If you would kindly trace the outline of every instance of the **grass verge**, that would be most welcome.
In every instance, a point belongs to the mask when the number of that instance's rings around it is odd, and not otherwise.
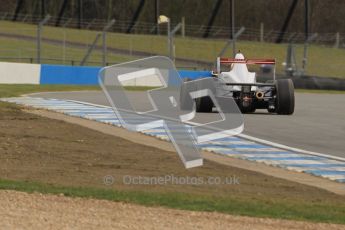
[[[114,201],[129,202],[147,206],[161,206],[178,209],[197,211],[219,212],[224,213],[257,217],[265,217],[297,220],[345,224],[345,217],[344,219],[345,208],[344,204],[339,204],[339,206],[322,204],[322,205],[299,202],[295,203],[280,201],[265,201],[252,199],[250,200],[244,200],[239,198],[227,199],[216,198],[209,196],[201,196],[178,193],[151,193],[139,191],[129,191],[125,192],[107,189],[99,189],[83,187],[59,187],[51,185],[33,182],[23,182],[0,179],[0,189],[13,190],[31,193],[36,192],[47,194],[62,194],[69,197],[93,198]]]
[[[100,86],[96,85],[85,86],[79,85],[40,85],[20,84],[0,84],[0,97],[13,97],[22,96],[20,95],[38,92],[50,92],[69,91],[73,91],[94,90],[101,90]],[[134,86],[128,86],[124,89],[131,91],[144,91],[149,90],[154,88],[156,87]]]
[[[3,160],[0,170],[0,189],[14,190],[32,193],[37,192],[48,194],[64,194],[65,196],[101,199],[134,203],[149,206],[161,206],[178,209],[228,213],[228,214],[300,220],[345,224],[345,205],[344,198],[319,189],[273,178],[256,173],[227,167],[210,162],[205,162],[205,167],[190,171],[181,168],[176,155],[172,155],[146,147],[140,146],[128,141],[99,133],[77,126],[30,115],[21,111],[20,107],[7,103],[0,103],[0,127],[3,131],[0,136],[0,152]],[[238,175],[241,179],[241,184],[237,187],[219,186],[208,186],[204,187],[192,186],[126,187],[119,182],[110,188],[100,183],[105,175],[143,175],[150,176],[170,174],[172,171],[177,175],[202,176],[219,176]],[[14,85],[0,85],[0,96],[18,96],[24,93],[46,91],[98,89],[94,86],[22,85],[18,87]]]
[[[19,96],[25,94],[38,92],[59,91],[70,91],[89,90],[100,90],[100,86],[89,86],[67,85],[41,85],[21,84],[0,84],[0,97],[14,97]]]

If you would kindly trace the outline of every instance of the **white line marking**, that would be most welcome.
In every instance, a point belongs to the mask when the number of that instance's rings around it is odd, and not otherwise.
[[[239,134],[238,136],[243,138],[249,140],[264,144],[283,149],[300,153],[317,156],[323,157],[336,160],[343,161],[345,162],[345,158],[343,158],[335,156],[328,155],[326,154],[309,151],[296,148],[287,146],[282,144],[277,143],[265,140],[254,137],[244,134]]]

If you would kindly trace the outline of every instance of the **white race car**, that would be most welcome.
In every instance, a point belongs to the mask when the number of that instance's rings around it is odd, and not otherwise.
[[[266,109],[271,113],[284,114],[289,115],[293,114],[295,105],[294,92],[294,87],[291,79],[275,79],[275,59],[245,59],[243,54],[237,52],[235,58],[217,58],[217,68],[216,72],[211,72],[214,80],[214,86],[210,87],[216,96],[231,96],[235,101],[242,112],[243,113],[250,113],[255,112],[256,109]],[[247,65],[271,66],[273,77],[273,79],[264,83],[257,82],[257,77],[255,72],[249,72]],[[212,112],[212,108],[214,107],[212,100],[209,96],[206,96],[195,99],[197,112]],[[221,71],[222,65],[227,67],[229,71]]]

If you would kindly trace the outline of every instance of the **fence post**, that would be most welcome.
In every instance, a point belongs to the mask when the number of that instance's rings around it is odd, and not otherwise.
[[[8,13],[7,12],[5,13],[4,14],[1,19],[2,20],[6,20]]]
[[[86,55],[84,57],[80,63],[80,66],[86,65],[85,64],[87,61],[92,51],[95,47],[99,39],[102,34],[100,33],[98,33],[95,38],[93,42],[87,51]]]
[[[230,35],[232,42],[232,47],[233,53],[233,57],[235,57],[236,53],[236,43],[235,26],[235,0],[231,0],[230,2],[231,18],[231,37]],[[226,51],[226,48],[225,49]]]
[[[301,76],[303,76],[305,74],[306,70],[308,54],[307,51],[308,53],[308,46],[318,35],[319,34],[315,33],[313,34],[307,38],[304,44],[304,51],[302,63],[302,67]]]
[[[260,25],[260,42],[264,42],[264,23],[261,22]]]
[[[181,29],[182,25],[182,23],[179,23],[179,24],[175,26],[173,30],[170,31],[169,32],[169,44],[170,48],[169,49],[170,57],[174,63],[175,61],[175,52],[174,37],[177,31]],[[169,27],[168,29],[170,30],[170,23],[168,23],[168,27]]]
[[[94,17],[91,21],[91,23],[90,21],[86,27],[87,30],[90,29],[91,26],[94,22],[95,20]]]
[[[185,38],[185,17],[182,17],[181,19],[181,23],[182,27],[181,28],[181,32],[182,38]]]
[[[37,63],[41,63],[41,34],[43,25],[46,24],[51,17],[49,14],[41,21],[40,21],[37,27]]]
[[[235,46],[234,44],[238,37],[245,31],[245,27],[242,27],[234,34],[233,39],[228,40],[224,47],[221,51],[217,56],[218,57],[222,57],[225,53],[229,45],[232,44],[233,57],[235,57],[236,53]]]
[[[106,38],[106,34],[109,29],[114,25],[115,21],[115,19],[112,19],[103,29],[102,33],[103,47],[102,61],[102,65],[105,66],[106,66],[107,59],[106,55],[107,57],[107,53]]]
[[[340,33],[338,32],[337,31],[336,36],[334,48],[337,48],[338,50],[340,43]]]

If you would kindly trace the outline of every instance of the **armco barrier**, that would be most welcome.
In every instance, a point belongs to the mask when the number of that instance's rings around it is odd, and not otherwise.
[[[0,84],[63,84],[86,85],[98,85],[98,73],[101,67],[63,66],[65,65],[32,64],[1,62],[0,63]],[[321,77],[304,76],[302,77],[292,77],[296,88],[318,89],[335,90],[345,90],[345,79]],[[195,79],[205,77],[210,77],[211,75],[210,71],[201,71],[179,70],[179,73],[182,78],[186,78]],[[285,78],[287,76],[277,75],[277,78]]]
[[[40,70],[41,68],[39,64],[30,64],[18,63],[0,62],[0,84],[39,84],[40,82]]]
[[[42,64],[41,67],[40,84],[64,84],[87,85],[97,85],[98,81],[97,77],[98,73],[101,68],[99,67],[72,66],[54,65],[50,65]]]
[[[62,65],[34,64],[12,63],[4,62],[0,62],[0,84],[61,84],[84,85],[98,85],[98,73],[101,67],[67,66]],[[201,71],[179,70],[181,77],[186,78],[194,79],[211,76],[210,71]]]
[[[98,73],[101,68],[99,67],[90,67],[70,66],[54,65],[50,65],[42,64],[41,69],[40,84],[66,84],[89,85],[94,85],[98,84]],[[208,71],[200,71],[180,70],[179,73],[182,78],[186,78],[195,79],[203,77],[208,77],[212,74]]]

